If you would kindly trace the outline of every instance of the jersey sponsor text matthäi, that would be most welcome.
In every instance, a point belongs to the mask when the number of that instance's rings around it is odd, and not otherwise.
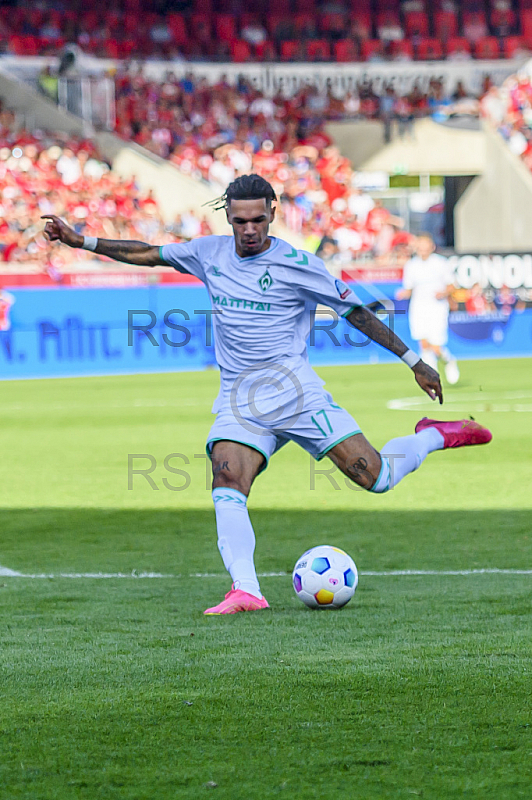
[[[160,249],[162,260],[179,271],[190,273],[204,282],[209,293],[213,310],[212,321],[216,358],[221,369],[235,375],[256,364],[265,362],[278,363],[297,357],[307,360],[306,341],[313,325],[316,306],[319,302],[328,306],[341,316],[347,315],[352,308],[363,304],[354,292],[328,272],[321,259],[305,251],[295,249],[284,240],[271,236],[270,248],[258,255],[242,258],[237,255],[233,236],[219,236],[215,235],[196,239],[184,244],[164,244]]]

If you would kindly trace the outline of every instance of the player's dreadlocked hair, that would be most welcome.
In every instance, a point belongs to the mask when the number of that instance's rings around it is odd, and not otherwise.
[[[273,200],[277,200],[276,194],[270,183],[260,176],[255,174],[241,176],[234,180],[227,188],[226,192],[220,197],[208,203],[214,210],[227,209],[231,200],[258,199],[265,198],[269,206]]]

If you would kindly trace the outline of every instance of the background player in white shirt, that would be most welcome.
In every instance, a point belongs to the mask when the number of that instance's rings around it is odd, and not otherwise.
[[[459,379],[459,371],[457,363],[447,347],[448,333],[449,297],[454,289],[452,273],[446,258],[435,253],[435,244],[430,234],[422,233],[416,239],[416,255],[405,263],[403,277],[403,289],[397,293],[397,299],[410,299],[408,317],[412,338],[420,342],[421,358],[436,370],[440,357],[444,362],[447,381],[451,384],[456,384]]]
[[[247,498],[254,480],[268,464],[271,454],[293,440],[317,459],[327,456],[353,481],[371,492],[382,493],[394,487],[404,476],[417,469],[429,453],[439,449],[485,443],[491,439],[490,432],[471,420],[441,422],[425,418],[417,423],[414,434],[390,440],[379,452],[368,442],[350,413],[336,405],[309,363],[306,344],[318,302],[324,302],[365,335],[397,355],[411,367],[418,385],[434,400],[444,401],[438,373],[426,364],[356,298],[355,293],[328,273],[320,259],[268,234],[273,219],[275,194],[270,184],[255,174],[235,179],[220,200],[234,236],[212,236],[182,244],[172,244],[159,247],[140,242],[107,240],[81,236],[57,217],[48,215],[45,231],[50,240],[59,240],[72,247],[83,247],[124,262],[147,266],[166,265],[200,277],[211,296],[216,357],[220,367],[221,387],[214,409],[218,413],[206,442],[213,469],[213,492],[220,552],[234,586],[219,605],[205,610],[205,614],[227,614],[269,608],[260,590],[254,563],[255,535],[248,515]]]

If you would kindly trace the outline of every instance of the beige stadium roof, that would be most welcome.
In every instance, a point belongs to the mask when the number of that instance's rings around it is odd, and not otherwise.
[[[486,151],[485,133],[481,130],[469,130],[438,124],[429,119],[422,119],[415,122],[413,140],[408,135],[402,140],[396,135],[390,144],[384,145],[382,135],[382,124],[372,123],[373,129],[368,128],[368,124],[358,127],[360,123],[334,123],[327,126],[327,130],[335,139],[344,155],[350,158],[356,170],[383,171],[389,174],[399,174],[418,175],[422,174],[441,175],[474,175],[482,173],[485,167]],[[373,152],[367,152],[368,145]]]

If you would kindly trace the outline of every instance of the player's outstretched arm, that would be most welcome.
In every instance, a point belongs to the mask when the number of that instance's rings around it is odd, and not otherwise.
[[[369,338],[401,358],[409,349],[405,343],[386,325],[380,320],[365,306],[354,307],[347,317],[349,322]],[[443,404],[443,396],[439,373],[420,359],[412,368],[417,382],[422,389],[434,400],[438,398],[439,402]]]
[[[151,267],[165,264],[160,255],[159,247],[138,241],[98,239],[89,240],[89,248],[86,242],[87,238],[79,234],[56,215],[45,215],[41,218],[47,220],[44,231],[47,238],[51,241],[59,241],[73,248],[83,248],[92,250],[98,254],[107,256],[115,260],[135,265]]]

